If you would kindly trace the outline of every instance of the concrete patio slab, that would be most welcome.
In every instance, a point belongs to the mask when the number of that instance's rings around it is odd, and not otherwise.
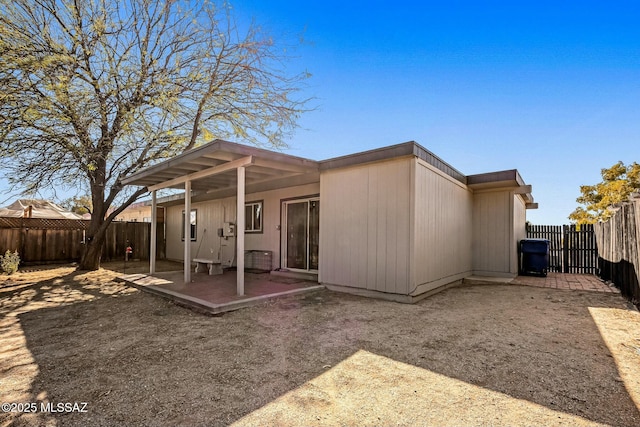
[[[157,273],[152,276],[147,274],[138,274],[120,275],[119,279],[139,289],[171,300],[194,309],[212,314],[218,314],[263,303],[268,300],[301,293],[316,291],[325,287],[317,283],[293,278],[284,278],[271,276],[267,273],[245,273],[245,295],[239,297],[236,293],[236,276],[235,271],[225,271],[223,275],[217,275],[211,276],[205,273],[192,274],[192,279],[190,283],[184,283],[182,271]]]

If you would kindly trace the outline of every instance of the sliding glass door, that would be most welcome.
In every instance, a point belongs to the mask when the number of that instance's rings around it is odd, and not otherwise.
[[[285,234],[283,238],[283,255],[282,264],[284,268],[303,271],[318,271],[319,239],[319,217],[320,203],[318,198],[311,198],[309,199],[295,200],[283,202],[283,221]]]

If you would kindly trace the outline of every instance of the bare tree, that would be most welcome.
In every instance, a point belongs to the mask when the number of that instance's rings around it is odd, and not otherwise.
[[[88,243],[80,265],[80,269],[98,269],[106,227],[122,210],[145,193],[146,189],[124,191],[120,181],[124,176],[213,138],[238,138],[258,145],[283,146],[309,100],[299,98],[299,91],[308,74],[304,72],[289,75],[286,69],[287,51],[253,24],[242,31],[231,16],[230,8],[205,1],[139,0],[0,0],[0,165],[9,182],[31,192],[48,187],[76,187],[90,195],[93,213],[88,232]]]

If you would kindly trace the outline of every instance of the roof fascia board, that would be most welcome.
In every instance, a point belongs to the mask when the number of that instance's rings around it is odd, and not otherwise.
[[[417,157],[441,171],[461,182],[466,185],[466,176],[460,172],[431,152],[413,141],[409,141],[404,143],[334,158],[321,161],[320,166],[321,171],[363,164],[409,156],[413,156]]]
[[[430,151],[413,141],[414,151],[414,155],[419,158],[450,176],[453,178],[466,185],[467,183],[467,177],[461,172],[456,169],[448,163]]]
[[[130,175],[121,181],[123,185],[130,185],[134,182],[162,171],[176,167],[184,163],[219,152],[228,153],[244,156],[262,156],[269,160],[284,163],[293,167],[304,167],[306,172],[311,171],[317,171],[320,164],[316,161],[304,158],[271,151],[261,148],[248,146],[218,139],[209,143],[182,153],[158,164],[149,167]]]
[[[471,175],[467,176],[467,184],[470,186],[478,185],[496,182],[505,181],[514,181],[519,185],[524,185],[524,183],[515,169],[507,170]]]
[[[532,186],[530,185],[521,185],[515,190],[515,194],[528,194],[532,192]]]
[[[411,142],[404,143],[395,145],[342,156],[320,161],[320,171],[351,166],[356,165],[384,160],[411,155],[414,155],[414,147],[415,143]]]

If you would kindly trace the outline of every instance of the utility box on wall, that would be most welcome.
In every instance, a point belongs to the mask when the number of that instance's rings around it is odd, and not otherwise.
[[[223,237],[234,237],[235,235],[235,224],[230,222],[225,222],[223,225],[223,231],[222,233]]]

